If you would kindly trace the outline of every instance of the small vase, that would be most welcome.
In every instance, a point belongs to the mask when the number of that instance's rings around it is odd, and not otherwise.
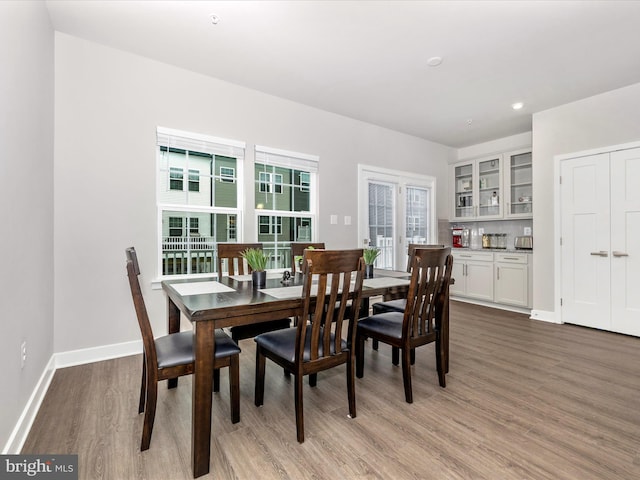
[[[374,265],[372,264],[366,264],[365,267],[364,278],[374,278]]]
[[[266,271],[253,271],[252,274],[252,278],[253,288],[264,288],[266,284]]]

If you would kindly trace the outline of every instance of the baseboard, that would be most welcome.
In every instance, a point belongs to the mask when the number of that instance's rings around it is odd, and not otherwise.
[[[22,448],[55,373],[56,369],[138,354],[142,352],[142,340],[128,342],[71,351],[53,354],[43,372],[1,454],[19,454]]]
[[[533,310],[531,312],[531,319],[543,321],[551,323],[555,323],[558,324],[562,323],[556,316],[555,312],[551,311]]]
[[[56,369],[96,362],[142,353],[142,340],[135,341],[76,350],[54,354],[55,360],[55,365]]]
[[[509,311],[526,314],[530,314],[531,310],[527,308],[520,307],[500,304],[481,300],[473,299],[465,297],[451,296],[451,300],[483,306]]]
[[[52,356],[47,364],[28,401],[1,454],[18,454],[20,453],[43,400],[48,389],[55,372],[55,365],[54,356]]]

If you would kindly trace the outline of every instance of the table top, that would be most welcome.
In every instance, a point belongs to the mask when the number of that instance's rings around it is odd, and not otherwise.
[[[268,275],[265,288],[255,289],[248,276],[239,276],[223,277],[218,282],[217,277],[208,278],[164,280],[161,285],[169,297],[191,321],[212,320],[279,310],[301,308],[303,274],[293,275],[288,283],[283,283],[279,274],[276,279],[274,275]],[[409,274],[405,272],[397,272],[382,270],[376,270],[373,278],[363,280],[363,298],[383,294],[395,289],[406,289],[409,284]]]

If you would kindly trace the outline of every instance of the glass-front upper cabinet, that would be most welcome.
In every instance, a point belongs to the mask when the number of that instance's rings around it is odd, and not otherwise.
[[[475,217],[475,205],[473,187],[475,183],[475,165],[473,162],[457,164],[453,166],[454,192],[454,201],[452,210],[454,218],[471,218]]]
[[[503,217],[502,178],[502,155],[497,155],[471,161],[463,162],[452,165],[453,189],[452,220],[493,219]]]
[[[502,159],[500,155],[483,160],[478,160],[477,164],[479,181],[478,184],[478,203],[477,218],[498,218],[502,217],[502,207],[503,203],[502,188]]]
[[[505,192],[507,196],[506,203],[507,207],[505,217],[514,218],[532,218],[532,155],[530,150],[522,150],[508,153],[504,156],[507,167],[507,173],[505,179]]]

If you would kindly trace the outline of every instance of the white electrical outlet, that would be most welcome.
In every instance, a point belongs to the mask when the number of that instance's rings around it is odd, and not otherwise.
[[[484,228],[479,228],[478,230],[478,234],[480,235],[484,234]]]
[[[21,344],[21,368],[24,368],[26,361],[27,357],[27,353],[26,340],[24,340]]]
[[[524,227],[524,235],[531,235],[532,231],[531,227]]]

